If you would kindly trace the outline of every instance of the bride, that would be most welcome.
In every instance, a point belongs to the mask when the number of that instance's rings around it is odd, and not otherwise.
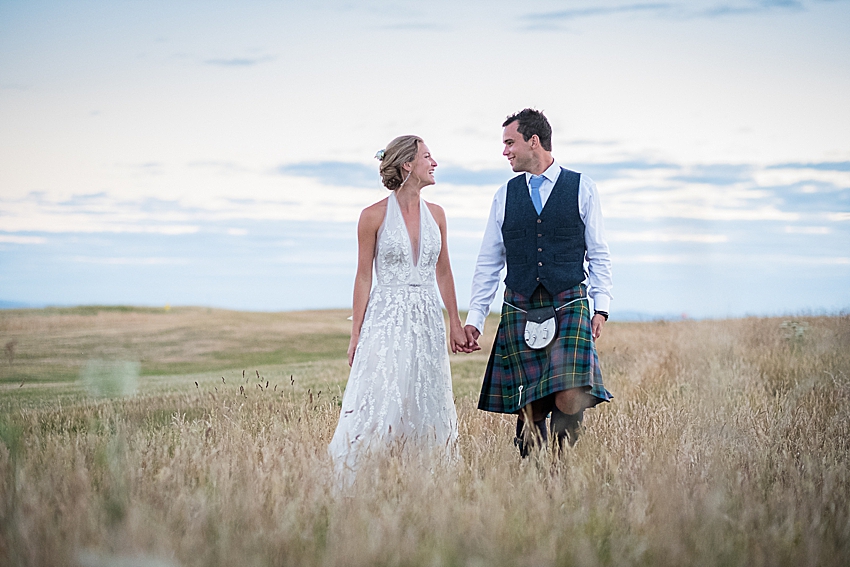
[[[421,137],[407,135],[396,138],[375,157],[381,161],[380,175],[391,196],[362,210],[358,226],[358,263],[353,296],[353,323],[348,355],[351,371],[343,398],[339,421],[329,448],[336,470],[351,480],[365,454],[393,446],[426,451],[437,449],[451,455],[458,434],[443,316],[437,293],[437,287],[448,312],[451,352],[471,352],[459,317],[454,284],[446,242],[446,218],[442,208],[421,198],[421,189],[435,183],[433,173],[437,164]]]

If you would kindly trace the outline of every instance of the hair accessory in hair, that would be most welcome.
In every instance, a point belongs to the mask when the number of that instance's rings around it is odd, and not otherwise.
[[[384,157],[386,151],[385,149],[381,149],[376,153],[374,157],[379,161],[382,161]]]

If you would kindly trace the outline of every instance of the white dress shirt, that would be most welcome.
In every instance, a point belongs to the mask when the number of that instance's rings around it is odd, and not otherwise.
[[[490,306],[498,289],[500,272],[505,265],[506,255],[501,228],[504,223],[507,182],[495,194],[477,261],[472,284],[472,294],[466,324],[475,326],[482,333],[485,320],[490,311]],[[581,174],[578,195],[579,214],[585,225],[585,235],[588,293],[593,302],[595,310],[608,311],[611,299],[612,277],[609,250],[604,235],[604,228],[599,196],[594,181]],[[560,167],[556,161],[543,173],[544,179],[539,190],[544,208],[561,171]],[[527,186],[532,174],[525,172]]]

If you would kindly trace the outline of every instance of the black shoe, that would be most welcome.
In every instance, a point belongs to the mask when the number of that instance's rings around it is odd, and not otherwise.
[[[516,433],[514,443],[519,449],[522,458],[526,458],[530,453],[533,448],[546,446],[548,443],[548,430],[546,426],[546,418],[534,423],[534,430],[525,431],[525,422],[520,419],[517,420]]]
[[[552,436],[557,442],[558,449],[562,450],[564,445],[565,440],[571,447],[575,445],[579,435],[583,418],[583,410],[575,414],[565,414],[556,408],[552,410],[551,425]]]

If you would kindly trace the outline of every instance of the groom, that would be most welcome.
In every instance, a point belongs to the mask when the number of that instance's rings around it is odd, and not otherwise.
[[[506,287],[499,327],[486,370],[478,405],[481,410],[518,415],[515,443],[523,457],[527,456],[532,447],[547,444],[550,430],[559,450],[577,441],[584,410],[613,397],[604,389],[595,344],[607,319],[612,287],[611,267],[598,194],[594,182],[586,176],[560,167],[551,154],[552,130],[546,117],[537,110],[525,109],[508,117],[503,124],[504,155],[518,175],[500,187],[494,198],[474,274],[471,301],[465,328],[469,348],[475,348],[499,284],[499,273],[507,264]],[[554,307],[556,324],[555,338],[544,348],[531,348],[526,342],[526,311]],[[551,423],[547,429],[546,416],[551,413]],[[594,303],[592,316],[588,299]]]

